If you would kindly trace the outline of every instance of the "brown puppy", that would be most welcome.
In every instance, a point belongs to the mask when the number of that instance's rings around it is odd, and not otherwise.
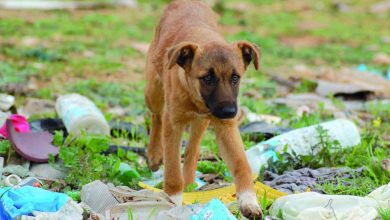
[[[199,1],[189,0],[174,0],[166,9],[155,32],[155,37],[148,52],[146,69],[147,81],[145,92],[146,103],[152,114],[152,127],[150,141],[148,147],[148,162],[151,170],[157,170],[160,164],[164,161],[164,191],[173,198],[176,202],[180,203],[183,190],[186,185],[193,183],[199,154],[201,138],[209,124],[214,127],[217,141],[221,154],[226,162],[234,178],[240,208],[243,214],[248,217],[261,217],[261,210],[257,202],[251,177],[251,172],[243,148],[243,143],[238,128],[236,116],[237,110],[237,98],[240,80],[249,64],[253,62],[258,70],[259,51],[254,44],[243,41],[230,44],[224,40],[218,29],[217,17],[207,5]],[[184,159],[183,173],[181,167],[181,156],[180,152],[182,133],[190,125],[190,136]]]

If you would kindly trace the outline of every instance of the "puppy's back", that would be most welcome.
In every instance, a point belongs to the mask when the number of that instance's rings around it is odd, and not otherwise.
[[[219,30],[217,21],[218,17],[208,5],[198,0],[175,0],[169,4],[165,10],[157,27],[154,39],[152,43],[150,52],[152,53],[153,61],[157,66],[158,70],[163,67],[161,62],[166,51],[166,49],[182,41],[194,41],[198,43],[207,39],[220,38]],[[208,32],[206,36],[204,32]]]

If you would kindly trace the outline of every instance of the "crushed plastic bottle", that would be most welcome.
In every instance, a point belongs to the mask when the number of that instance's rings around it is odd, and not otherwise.
[[[309,155],[312,151],[312,147],[319,144],[317,127],[320,126],[327,131],[328,134],[331,141],[337,140],[342,148],[350,147],[358,145],[360,142],[360,135],[359,130],[353,122],[345,119],[340,119],[294,130],[272,138],[266,141],[260,143],[252,147],[245,152],[248,159],[251,169],[254,174],[258,174],[262,166],[266,166],[269,159],[277,160],[276,152],[282,153],[286,145],[287,147],[287,152],[291,153],[294,152],[298,155]]]
[[[85,97],[78,94],[68,94],[58,97],[56,104],[56,108],[57,112],[62,119],[65,126],[68,132],[73,134],[78,135],[84,130],[88,134],[93,134],[110,135],[110,128],[102,113],[101,112],[92,101]]]

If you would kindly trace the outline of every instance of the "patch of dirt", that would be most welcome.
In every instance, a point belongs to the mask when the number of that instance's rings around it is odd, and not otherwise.
[[[288,46],[295,47],[312,47],[320,45],[325,43],[326,42],[324,38],[317,37],[313,36],[284,36],[279,38],[280,42]]]

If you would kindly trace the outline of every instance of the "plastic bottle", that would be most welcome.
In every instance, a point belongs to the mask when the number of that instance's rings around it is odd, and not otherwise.
[[[287,152],[291,153],[293,151],[298,155],[309,155],[312,151],[312,147],[319,143],[318,137],[319,135],[317,129],[320,125],[323,129],[327,130],[330,140],[337,140],[342,148],[350,147],[358,145],[360,142],[360,135],[359,130],[353,122],[345,119],[340,119],[294,130],[272,138],[266,141],[260,143],[252,147],[245,152],[248,159],[251,169],[254,174],[258,174],[260,169],[264,165],[266,166],[269,159],[277,160],[276,152],[282,153],[286,145],[287,147]]]
[[[66,94],[58,98],[56,104],[56,108],[57,112],[62,119],[65,126],[68,132],[77,135],[79,135],[83,129],[88,134],[93,134],[110,135],[110,128],[101,111],[97,108],[95,104],[87,98],[78,94]]]

